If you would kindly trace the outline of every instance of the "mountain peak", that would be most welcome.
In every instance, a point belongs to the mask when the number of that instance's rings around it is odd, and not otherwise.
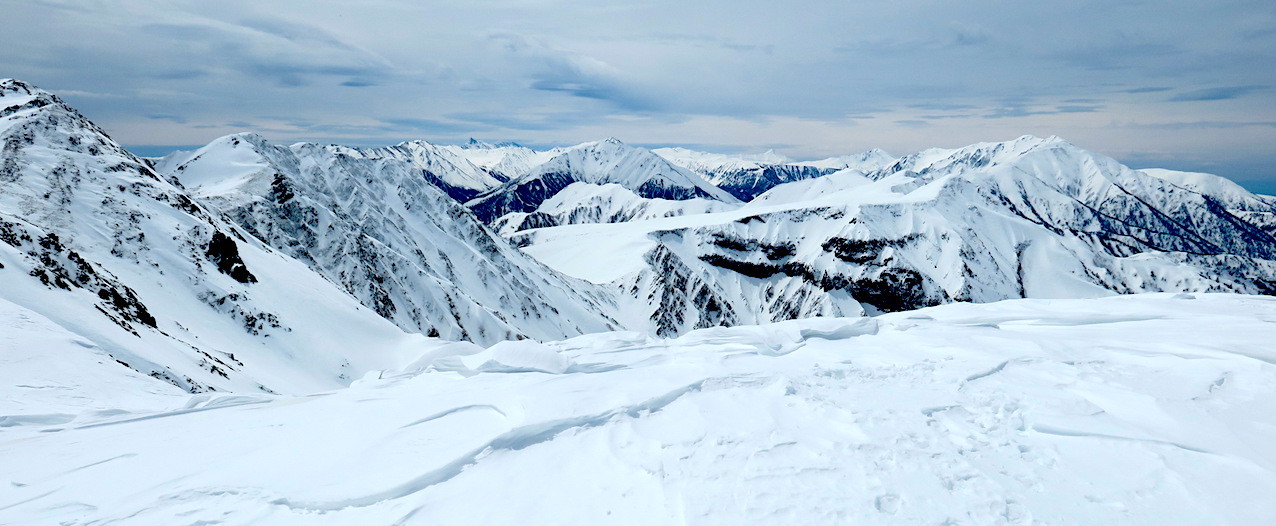
[[[226,135],[212,142],[228,142],[232,144],[247,143],[257,146],[269,144],[269,141],[263,136],[255,132],[237,132],[237,133]]]
[[[53,94],[27,82],[12,78],[4,78],[0,80],[0,98],[11,94],[18,93],[26,95],[38,95],[42,94],[51,95]]]
[[[496,150],[504,148],[522,148],[522,145],[512,141],[503,141],[494,143],[473,138],[469,138],[464,145],[458,145],[461,149],[484,150]]]

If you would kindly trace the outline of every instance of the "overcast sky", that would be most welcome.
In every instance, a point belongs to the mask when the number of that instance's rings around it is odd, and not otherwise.
[[[674,144],[720,152],[775,150],[795,158],[816,158],[880,147],[898,156],[932,146],[950,147],[1023,135],[1056,135],[1134,166],[1213,171],[1264,192],[1276,193],[1276,3],[1271,0],[1039,1],[1024,0],[712,1],[480,1],[185,1],[0,0],[0,77],[16,77],[56,91],[123,143],[148,156],[175,146],[199,145],[231,132],[257,131],[276,141],[308,140],[356,145],[389,144],[412,138],[455,143],[471,137],[549,146],[610,137],[647,146]]]

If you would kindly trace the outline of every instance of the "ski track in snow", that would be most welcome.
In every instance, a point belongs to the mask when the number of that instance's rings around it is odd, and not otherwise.
[[[0,524],[845,524],[1269,524],[1276,521],[1276,367],[1276,300],[1256,296],[1154,294],[1083,300],[1017,300],[980,305],[956,304],[865,319],[811,319],[760,326],[704,329],[668,341],[633,333],[602,333],[551,343],[452,356],[435,350],[435,365],[371,373],[346,389],[307,396],[206,394],[162,400],[168,409],[97,410],[74,414],[16,405],[25,412],[0,416]],[[499,359],[546,360],[545,352],[561,353],[562,375],[501,366]],[[97,383],[74,386],[89,397]],[[22,374],[2,376],[14,386]]]

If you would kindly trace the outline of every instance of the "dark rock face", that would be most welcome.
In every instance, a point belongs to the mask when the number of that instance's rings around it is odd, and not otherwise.
[[[238,248],[234,241],[220,231],[215,231],[210,240],[205,254],[216,266],[219,271],[244,284],[257,282],[257,278],[250,272],[240,257]]]
[[[429,170],[423,170],[422,175],[425,180],[446,193],[451,198],[459,203],[464,203],[478,196],[481,192],[477,190],[455,186],[447,182]]]
[[[561,173],[548,173],[513,181],[483,194],[465,204],[483,221],[490,224],[497,219],[507,214],[517,212],[534,212],[542,203],[551,198],[573,183],[578,182],[571,174]],[[656,180],[649,180],[641,185],[634,191],[638,196],[651,199],[684,200],[696,198],[716,199],[701,188],[672,185]]]
[[[29,275],[39,280],[45,287],[67,291],[82,290],[92,293],[100,300],[94,307],[113,322],[126,330],[138,334],[133,324],[156,328],[157,320],[139,299],[134,291],[108,272],[89,262],[77,252],[65,246],[57,234],[51,233],[40,235],[17,223],[0,220],[0,241],[18,250],[31,265]]]
[[[760,167],[717,176],[714,180],[718,182],[717,186],[744,202],[750,201],[770,189],[781,184],[823,176],[835,171],[807,166],[789,165],[765,165]]]
[[[650,180],[640,185],[635,193],[641,197],[674,200],[686,200],[695,198],[714,199],[712,195],[700,188],[683,186],[668,184],[662,181],[654,180]]]
[[[787,260],[792,251],[778,257],[776,248],[756,241],[732,243],[729,249],[736,252],[735,257],[714,253],[700,255],[698,259],[712,266],[764,281],[783,276],[799,278],[805,283],[822,292],[844,291],[859,301],[870,305],[882,312],[893,312],[931,306],[939,303],[938,299],[929,296],[926,292],[926,278],[916,271],[906,268],[871,265],[867,273],[862,275],[841,274],[820,271],[800,262]],[[795,312],[799,309],[796,305],[780,303],[772,306],[775,311]],[[856,262],[861,264],[870,263],[879,256],[874,252],[872,257]],[[880,246],[888,246],[893,240],[881,240]],[[863,258],[865,252],[853,252],[855,258]],[[844,248],[853,243],[835,244]],[[879,243],[864,243],[865,248]],[[762,255],[767,261],[759,261],[758,255]],[[722,241],[715,240],[715,245],[722,246]]]
[[[880,259],[884,249],[890,247],[903,247],[917,239],[920,234],[912,234],[899,239],[871,239],[863,240],[834,237],[829,239],[821,245],[824,250],[831,253],[840,260],[857,264],[865,264]]]
[[[570,174],[558,173],[549,173],[514,181],[485,193],[466,203],[470,210],[484,222],[489,223],[506,214],[514,212],[533,212],[542,203],[576,181]]]
[[[655,333],[662,337],[674,337],[686,330],[738,324],[738,317],[728,302],[707,282],[702,279],[673,253],[662,245],[645,255],[646,262],[653,270],[652,296],[645,299],[655,304],[656,308],[651,317]],[[693,315],[696,322],[687,325]]]

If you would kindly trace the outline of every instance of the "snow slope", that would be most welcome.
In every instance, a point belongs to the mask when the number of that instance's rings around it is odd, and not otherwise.
[[[74,345],[54,344],[48,351],[67,353],[66,364],[104,360],[124,375],[129,370],[191,392],[226,390],[305,392],[342,386],[364,371],[399,364],[401,350],[418,344],[424,338],[408,336],[300,263],[265,246],[199,204],[110,139],[104,132],[54,95],[16,80],[0,80],[0,298],[15,315],[47,328],[60,327],[54,339]]]
[[[408,141],[392,147],[358,149],[362,156],[377,158],[388,158],[403,161],[420,170],[428,181],[441,189],[458,202],[463,202],[483,192],[500,185],[508,178],[498,174],[494,174],[473,164],[464,155],[460,155],[454,148],[439,146],[423,141]]]
[[[172,410],[70,413],[54,417],[0,417],[0,524],[724,524],[1116,524],[1247,525],[1276,523],[1276,368],[1276,301],[1261,296],[1161,294],[1089,300],[1018,300],[989,304],[957,304],[866,319],[819,319],[697,331],[670,341],[629,333],[599,334],[543,345],[512,342],[487,350],[463,344],[435,348],[410,369],[367,376],[348,389],[311,396],[201,395]]]
[[[847,169],[852,169],[864,172],[870,172],[885,167],[896,161],[895,157],[880,149],[872,149],[861,153],[832,157],[819,160],[790,163],[799,166],[806,166],[835,171]]]
[[[628,222],[655,218],[702,214],[736,209],[740,205],[700,198],[677,200],[641,197],[625,187],[613,183],[598,185],[577,182],[569,185],[557,194],[541,203],[534,212],[516,212],[507,214],[497,219],[492,228],[508,238],[523,230],[573,224]]]
[[[179,407],[184,403],[186,392],[175,386],[121,365],[103,348],[40,314],[0,298],[0,416],[0,427],[66,421],[76,413],[130,411],[156,411]]]
[[[721,154],[697,151],[679,147],[655,148],[651,151],[677,165],[702,174],[717,173],[755,169],[767,165],[791,164],[792,160],[771,150],[758,154]]]
[[[712,183],[743,201],[749,201],[777,185],[820,177],[837,171],[851,169],[866,173],[892,164],[896,160],[877,148],[860,154],[830,158],[818,161],[796,162],[772,151],[754,155],[730,155],[701,152],[680,148],[662,148],[653,151],[673,163],[700,174]]]
[[[1176,171],[1161,169],[1143,169],[1142,172],[1217,200],[1232,213],[1276,236],[1276,197],[1253,194],[1231,181],[1219,176],[1205,173]]]
[[[387,149],[359,149],[303,143],[284,148],[254,134],[237,134],[215,140],[171,172],[201,203],[226,215],[256,238],[297,259],[406,331],[488,344],[515,338],[555,339],[613,329],[611,292],[554,272],[498,238],[463,207],[435,188],[436,181],[421,173],[424,158],[445,159],[452,154],[424,143],[407,143]],[[471,172],[487,176],[471,166]]]
[[[560,148],[546,151],[538,151],[512,143],[492,144],[471,139],[466,145],[449,145],[441,147],[467,159],[475,165],[504,180],[515,178],[525,174],[536,166],[542,164],[561,152]]]
[[[681,200],[703,197],[734,204],[738,200],[695,174],[670,162],[646,149],[627,145],[613,138],[601,141],[586,143],[559,151],[550,159],[502,185],[465,203],[483,221],[491,223],[505,214],[516,212],[533,212],[542,203],[573,183],[580,182],[601,185],[612,183],[619,184],[642,197]]]

